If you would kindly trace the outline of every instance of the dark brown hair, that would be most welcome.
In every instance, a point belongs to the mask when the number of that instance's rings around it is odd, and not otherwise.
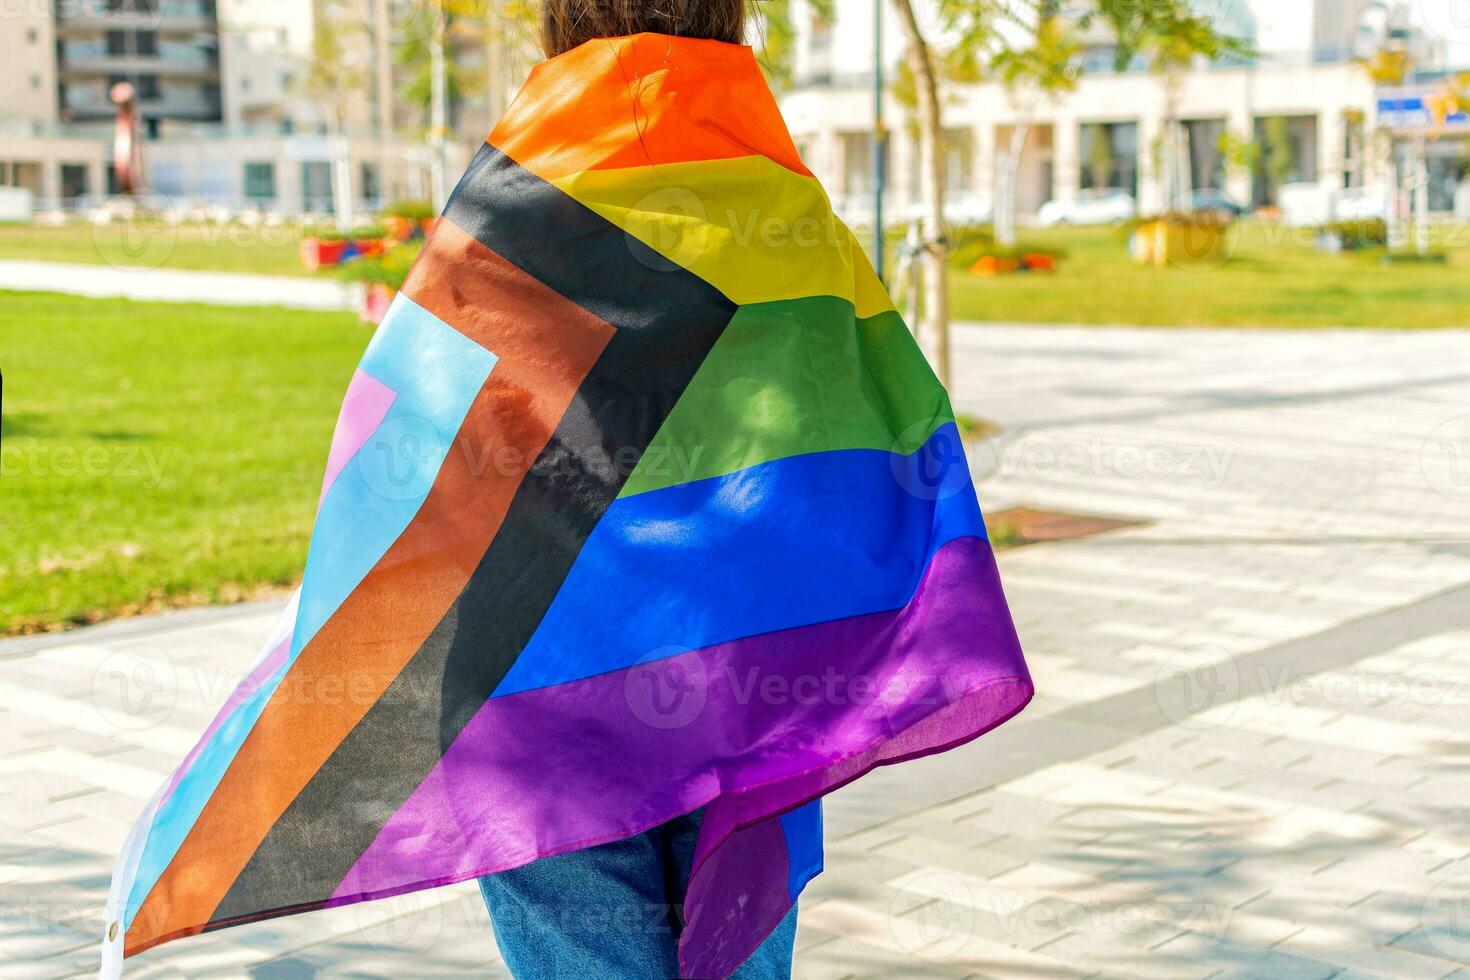
[[[540,40],[546,56],[553,57],[594,38],[621,36],[648,32],[717,40],[736,44],[744,42],[748,0],[540,0]]]

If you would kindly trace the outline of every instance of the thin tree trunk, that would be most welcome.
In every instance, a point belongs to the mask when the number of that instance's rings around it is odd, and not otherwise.
[[[928,273],[925,277],[926,299],[925,306],[935,341],[936,374],[947,389],[951,383],[948,286],[948,244],[945,235],[943,215],[944,194],[941,143],[943,134],[938,80],[929,48],[917,20],[911,0],[894,0],[908,44],[907,57],[917,83],[919,110],[921,177],[928,216],[924,254],[927,259]]]
[[[334,121],[328,140],[330,165],[329,174],[329,185],[332,192],[334,217],[342,232],[350,232],[355,219],[353,198],[354,192],[352,177],[349,143],[340,121]]]
[[[1028,116],[1013,124],[1003,160],[1001,175],[1002,181],[1001,192],[998,196],[998,206],[995,217],[995,236],[997,245],[1006,248],[1014,247],[1017,243],[1016,224],[1017,219],[1019,170],[1031,123]]]
[[[446,42],[447,24],[446,14],[442,6],[435,10],[435,23],[431,40],[431,98],[430,115],[431,189],[432,207],[436,212],[445,206],[448,194],[445,152],[446,148],[448,107]]]

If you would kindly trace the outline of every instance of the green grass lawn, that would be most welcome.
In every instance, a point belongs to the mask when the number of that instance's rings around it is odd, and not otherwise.
[[[351,315],[83,299],[49,294],[3,293],[0,297],[0,369],[4,372],[3,445],[0,459],[0,635],[89,620],[132,610],[238,598],[265,584],[289,585],[300,573],[337,407],[369,334]]]
[[[1022,246],[1063,250],[1066,254],[1054,274],[1023,273],[981,279],[957,270],[952,276],[954,318],[970,320],[1095,324],[1321,327],[1331,326],[1422,327],[1470,326],[1470,235],[1461,234],[1448,248],[1448,266],[1381,265],[1379,251],[1329,255],[1317,253],[1303,235],[1247,220],[1236,225],[1236,248],[1228,263],[1219,269],[1153,268],[1137,264],[1129,257],[1119,228],[1082,228],[1023,232]]]
[[[59,226],[0,224],[0,259],[25,259],[46,261],[282,275],[313,275],[302,267],[298,254],[298,230],[290,227],[253,229],[237,224],[186,224],[171,226],[142,219],[132,225],[117,223],[97,227],[82,221]]]

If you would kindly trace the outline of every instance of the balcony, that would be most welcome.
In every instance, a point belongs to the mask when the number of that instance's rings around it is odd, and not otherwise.
[[[156,55],[128,54],[109,54],[104,51],[87,49],[75,52],[68,44],[58,65],[58,74],[64,78],[79,78],[118,75],[152,74],[160,76],[217,78],[219,73],[219,60],[212,50],[197,48],[174,51],[163,49]]]
[[[105,29],[149,29],[165,32],[185,33],[198,32],[216,33],[218,28],[216,5],[208,0],[79,0],[73,3],[61,4],[57,12],[57,32],[62,38],[84,34],[92,34]]]
[[[139,98],[136,105],[142,117],[202,121],[212,121],[220,119],[221,107],[219,95],[211,90],[187,87],[173,90],[164,89],[156,98]],[[62,109],[68,120],[102,119],[114,116],[116,109],[101,86],[88,86],[64,85]]]

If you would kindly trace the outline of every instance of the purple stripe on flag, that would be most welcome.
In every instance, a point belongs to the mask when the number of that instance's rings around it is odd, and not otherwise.
[[[937,551],[910,603],[899,609],[741,639],[696,651],[651,650],[641,665],[567,683],[492,699],[479,710],[422,784],[389,821],[338,886],[330,905],[380,897],[471,878],[637,833],[708,804],[690,900],[697,909],[686,934],[685,955],[691,964],[718,962],[723,954],[704,952],[710,943],[728,952],[764,935],[790,904],[785,861],[757,881],[712,880],[706,869],[742,866],[713,858],[738,827],[756,824],[849,781],[874,766],[965,742],[1013,715],[1029,699],[1031,687],[987,541],[964,536]],[[744,912],[715,908],[736,893],[773,897]]]

